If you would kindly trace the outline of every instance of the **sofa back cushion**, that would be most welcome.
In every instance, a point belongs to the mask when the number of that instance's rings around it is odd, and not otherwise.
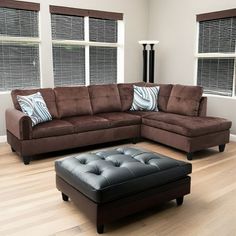
[[[199,106],[203,91],[202,87],[198,86],[190,86],[178,85],[174,85],[171,92],[167,107],[167,112],[191,116],[198,116],[198,114]]]
[[[15,109],[20,110],[21,112],[21,108],[17,100],[17,95],[22,96],[26,96],[40,92],[45,102],[50,113],[53,118],[59,118],[58,115],[58,113],[56,103],[55,93],[54,93],[53,89],[49,88],[44,88],[42,89],[30,89],[26,90],[20,89],[12,90],[11,94],[13,102]]]
[[[58,87],[54,89],[56,97],[58,112],[60,118],[67,117],[83,115],[91,115],[92,113],[92,109],[89,95],[88,88],[84,86],[80,86],[82,87]]]
[[[160,87],[158,97],[158,109],[161,111],[167,112],[167,106],[173,85],[171,84],[161,84],[151,83],[147,83],[146,86],[149,87],[158,86]]]
[[[140,86],[145,86],[145,83],[143,82],[139,82],[135,83],[125,83],[119,84],[117,85],[119,90],[120,97],[121,103],[121,107],[122,111],[126,111],[130,110],[133,101],[134,91],[133,85]]]
[[[134,90],[133,85],[140,86],[140,87],[144,86],[149,87],[158,86],[160,87],[158,97],[158,109],[161,111],[167,111],[167,106],[170,95],[173,85],[171,84],[160,84],[152,83],[139,82],[135,83],[130,83],[118,84],[118,88],[119,90],[122,108],[122,111],[126,111],[130,110],[133,100]]]
[[[92,85],[87,88],[89,88],[89,92],[92,108],[94,114],[100,113],[109,112],[121,111],[121,103],[118,88],[116,84],[109,84],[107,85]]]

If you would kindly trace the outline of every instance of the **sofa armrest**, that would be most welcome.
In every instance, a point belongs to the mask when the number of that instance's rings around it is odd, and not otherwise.
[[[32,139],[32,122],[29,116],[26,115],[22,112],[18,110],[14,109],[7,109],[5,113],[6,127],[6,129],[19,139],[22,140]]]
[[[200,101],[199,110],[198,115],[202,117],[202,116],[206,116],[207,114],[207,97],[202,97]]]

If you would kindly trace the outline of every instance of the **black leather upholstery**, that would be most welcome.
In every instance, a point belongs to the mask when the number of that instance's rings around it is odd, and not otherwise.
[[[127,147],[114,149],[82,154],[76,156],[72,156],[58,160],[55,163],[56,174],[82,193],[95,202],[102,203],[121,198],[147,189],[165,184],[182,178],[191,173],[192,165],[189,163],[172,159],[163,155],[139,149]]]

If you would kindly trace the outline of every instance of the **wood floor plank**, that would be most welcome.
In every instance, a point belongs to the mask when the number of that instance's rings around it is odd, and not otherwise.
[[[236,236],[236,143],[232,142],[228,144],[224,153],[219,153],[217,147],[196,153],[192,162],[193,166],[191,194],[185,197],[184,203],[181,207],[177,207],[174,201],[169,202],[151,209],[125,218],[106,226],[106,235],[118,236],[122,235],[135,236],[212,236]],[[79,209],[73,202],[63,202],[60,194],[55,186],[55,182],[54,161],[58,158],[62,158],[65,154],[60,156],[53,154],[44,159],[38,159],[33,161],[27,166],[23,165],[22,161],[16,154],[11,152],[9,145],[1,143],[0,148],[0,235],[3,236],[38,236],[44,236],[48,235],[53,236],[90,236],[97,235],[95,227]],[[174,158],[180,160],[186,161],[186,154],[169,147],[152,142],[145,141],[139,143],[134,146],[151,150]]]

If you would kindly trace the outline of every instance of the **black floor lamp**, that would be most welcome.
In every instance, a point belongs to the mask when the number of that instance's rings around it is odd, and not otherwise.
[[[148,82],[147,78],[149,73],[149,83],[154,83],[154,77],[155,59],[155,53],[154,46],[159,43],[159,41],[149,40],[141,40],[143,41],[139,41],[139,44],[143,45],[143,80],[144,82]],[[147,50],[147,46],[149,45],[149,50]],[[149,54],[149,58],[148,56]]]

